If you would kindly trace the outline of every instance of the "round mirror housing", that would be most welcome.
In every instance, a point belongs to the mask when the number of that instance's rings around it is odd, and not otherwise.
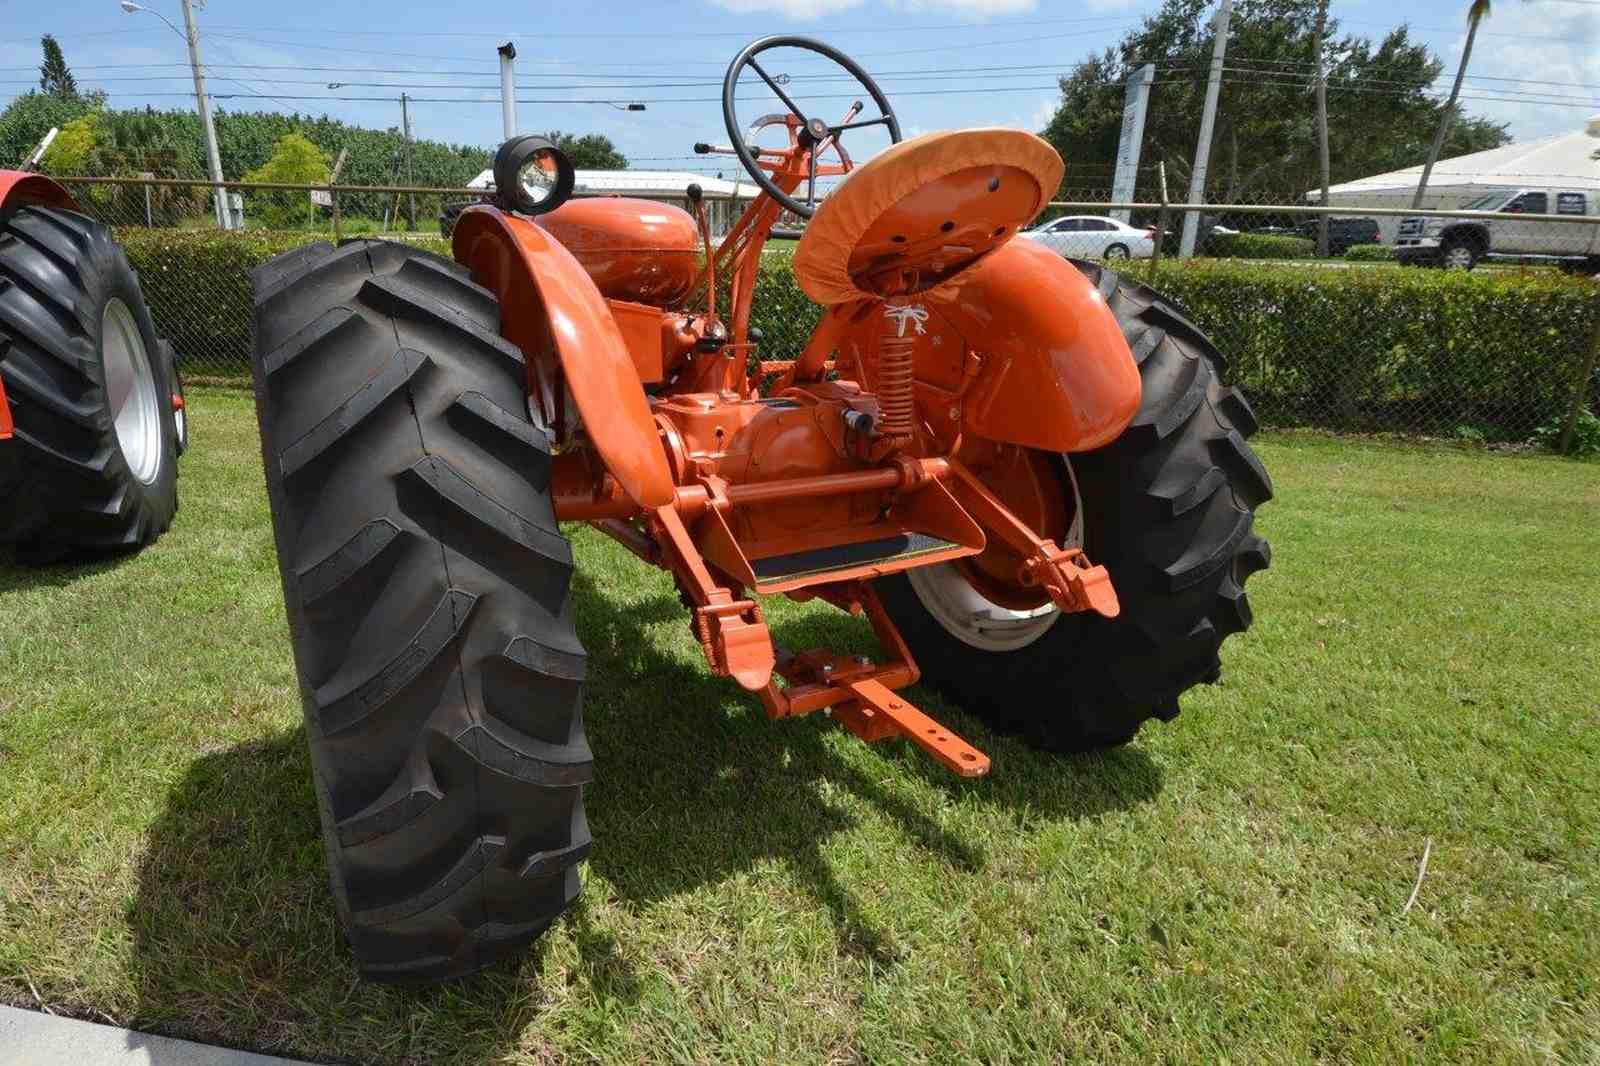
[[[496,155],[493,165],[497,202],[505,209],[527,215],[539,215],[553,210],[571,198],[575,182],[575,171],[568,157],[547,138],[532,134],[515,137],[503,143]]]

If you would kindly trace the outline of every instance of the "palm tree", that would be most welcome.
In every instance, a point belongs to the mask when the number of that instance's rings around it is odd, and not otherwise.
[[[1491,0],[1472,0],[1468,10],[1469,30],[1455,77],[1453,87],[1440,119],[1440,123],[1429,151],[1412,205],[1413,209],[1421,209],[1431,174],[1457,112],[1457,102],[1480,22],[1491,13]]]

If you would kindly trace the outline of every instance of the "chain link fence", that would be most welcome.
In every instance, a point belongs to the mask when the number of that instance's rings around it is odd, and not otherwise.
[[[1221,203],[1189,208],[1149,198],[1143,182],[1138,200],[1114,204],[1103,186],[1067,186],[1026,235],[1070,258],[1097,259],[1172,296],[1230,359],[1229,377],[1246,390],[1264,424],[1521,443],[1600,413],[1600,284],[1600,193],[1556,188],[1502,190],[1419,212],[1404,206]],[[378,234],[447,255],[455,213],[484,194],[471,189],[392,186],[306,186],[224,183],[235,231],[217,230],[210,182],[193,179],[61,179],[90,214],[113,226],[140,274],[158,326],[176,345],[193,380],[235,383],[248,381],[252,322],[251,270],[272,256],[312,241]],[[762,332],[760,357],[791,359],[802,349],[820,312],[793,284],[790,241],[772,241],[764,258],[752,321]]]

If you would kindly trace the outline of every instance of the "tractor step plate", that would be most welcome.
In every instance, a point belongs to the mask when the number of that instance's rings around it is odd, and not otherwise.
[[[758,580],[758,591],[768,584],[833,573],[854,568],[913,558],[961,547],[953,542],[925,534],[910,532],[852,544],[836,545],[752,560],[752,570]]]

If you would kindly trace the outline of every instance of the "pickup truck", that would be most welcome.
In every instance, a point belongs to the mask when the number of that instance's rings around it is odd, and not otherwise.
[[[1400,262],[1471,270],[1480,260],[1499,258],[1556,262],[1566,268],[1591,272],[1600,271],[1600,191],[1539,187],[1496,189],[1462,205],[1462,209],[1505,214],[1504,220],[1410,217],[1402,219],[1397,232],[1396,255]],[[1591,225],[1517,219],[1518,215],[1554,214],[1593,218]]]

